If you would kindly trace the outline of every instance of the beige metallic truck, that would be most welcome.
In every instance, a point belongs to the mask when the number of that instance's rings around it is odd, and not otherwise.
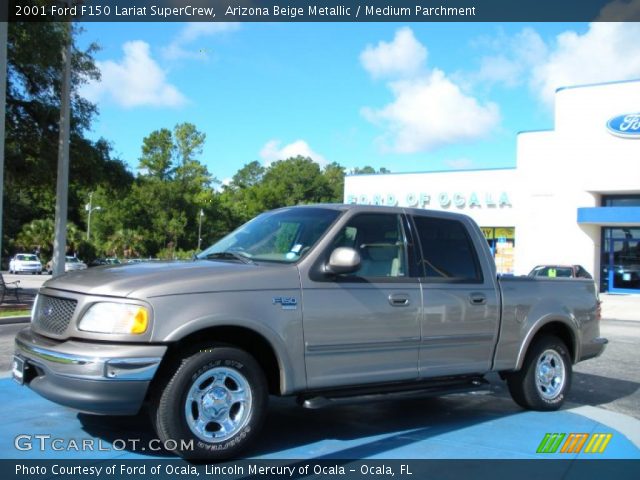
[[[304,407],[315,408],[342,402],[410,394],[435,395],[476,388],[488,372],[500,372],[517,404],[529,409],[554,410],[560,407],[571,384],[572,364],[600,355],[608,342],[599,336],[599,302],[594,281],[579,279],[498,278],[488,245],[476,224],[465,215],[414,209],[344,205],[320,205],[285,208],[261,214],[187,262],[155,262],[99,267],[63,275],[45,282],[36,300],[30,326],[17,335],[13,377],[51,401],[82,411],[103,414],[137,414],[143,406],[149,408],[159,438],[192,445],[175,452],[187,458],[222,459],[238,455],[258,433],[266,411],[269,396],[297,396]]]

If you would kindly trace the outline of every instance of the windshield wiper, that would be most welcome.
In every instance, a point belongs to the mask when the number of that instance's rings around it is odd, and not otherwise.
[[[208,259],[235,259],[240,261],[246,264],[255,264],[255,262],[247,256],[237,252],[233,251],[226,251],[222,252],[217,252],[208,254],[203,258]]]

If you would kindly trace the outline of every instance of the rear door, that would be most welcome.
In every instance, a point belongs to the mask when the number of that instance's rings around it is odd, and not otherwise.
[[[492,267],[486,262],[491,261],[486,243],[479,230],[471,221],[463,217],[439,216],[435,213],[428,215],[413,215],[413,222],[421,256],[420,261],[422,268],[421,286],[423,297],[423,309],[421,321],[421,344],[419,354],[419,369],[421,377],[481,373],[489,370],[498,333],[500,305]]]

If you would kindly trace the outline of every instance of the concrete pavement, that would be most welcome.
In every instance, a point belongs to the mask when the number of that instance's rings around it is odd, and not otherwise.
[[[629,295],[609,294],[603,293],[599,295],[602,302],[602,317],[607,319],[628,320],[640,321],[640,295]]]

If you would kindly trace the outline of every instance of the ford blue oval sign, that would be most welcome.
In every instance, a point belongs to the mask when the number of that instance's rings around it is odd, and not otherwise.
[[[640,113],[634,113],[632,114],[624,114],[611,118],[607,123],[607,130],[614,135],[627,138],[640,138]]]

